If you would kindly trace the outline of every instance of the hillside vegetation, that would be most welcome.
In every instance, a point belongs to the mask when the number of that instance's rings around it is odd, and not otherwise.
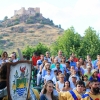
[[[20,15],[14,16],[9,19],[6,16],[3,21],[0,22],[0,49],[4,50],[8,50],[6,51],[10,52],[17,49],[18,48],[22,49],[26,46],[29,45],[34,46],[41,42],[42,43],[48,45],[48,46],[52,44],[58,37],[58,36],[62,35],[63,31],[63,30],[60,25],[55,25],[52,20],[51,21],[48,17],[47,19],[42,16],[43,15],[37,14],[34,16],[25,15],[19,16]]]

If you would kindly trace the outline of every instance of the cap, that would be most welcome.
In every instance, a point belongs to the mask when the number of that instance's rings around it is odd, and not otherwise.
[[[77,78],[77,76],[76,75],[72,75],[72,78]]]

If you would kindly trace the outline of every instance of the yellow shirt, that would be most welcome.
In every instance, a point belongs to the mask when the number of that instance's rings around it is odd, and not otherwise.
[[[59,100],[74,100],[73,95],[72,97],[72,93],[71,95],[69,91],[66,92],[60,92],[59,95]],[[75,93],[75,94],[78,100],[81,100],[81,95],[75,90],[72,91]]]
[[[91,94],[89,92],[83,95],[81,100],[100,100],[100,94],[95,95]]]

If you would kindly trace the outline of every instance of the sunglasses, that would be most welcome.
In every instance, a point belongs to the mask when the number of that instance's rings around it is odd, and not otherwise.
[[[77,86],[80,87],[84,87],[82,86]]]
[[[65,77],[61,77],[59,78],[63,78]]]

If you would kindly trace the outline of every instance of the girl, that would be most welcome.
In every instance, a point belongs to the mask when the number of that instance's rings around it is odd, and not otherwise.
[[[47,81],[45,85],[43,90],[43,94],[40,96],[40,100],[58,100],[58,98],[53,95],[53,81],[49,80],[50,81]]]
[[[62,90],[64,92],[71,90],[72,90],[70,87],[70,82],[68,81],[67,80],[64,84],[64,86]]]

